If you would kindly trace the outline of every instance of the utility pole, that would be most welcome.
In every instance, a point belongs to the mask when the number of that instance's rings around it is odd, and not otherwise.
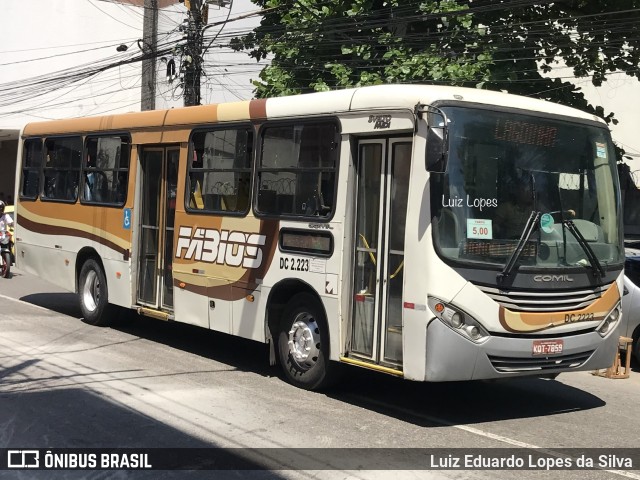
[[[155,110],[156,85],[156,53],[158,22],[158,0],[144,0],[143,40],[141,46],[144,58],[142,62],[141,110]]]
[[[187,38],[186,47],[183,58],[184,66],[184,106],[200,105],[201,101],[200,80],[201,80],[203,39],[202,40],[203,18],[202,0],[185,0],[185,5],[189,11],[188,15]]]

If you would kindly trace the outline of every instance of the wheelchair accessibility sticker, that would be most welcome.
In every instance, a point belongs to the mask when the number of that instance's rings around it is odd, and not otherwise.
[[[123,211],[123,228],[127,230],[131,229],[131,209],[126,207]]]

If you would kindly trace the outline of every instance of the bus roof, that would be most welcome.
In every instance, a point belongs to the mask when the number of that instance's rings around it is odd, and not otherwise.
[[[329,115],[343,112],[379,109],[394,109],[403,108],[412,109],[419,103],[427,105],[447,100],[515,108],[588,120],[604,123],[599,117],[569,107],[536,99],[487,90],[457,87],[421,85],[381,85],[291,96],[161,110],[128,113],[31,123],[25,126],[23,135],[27,136],[102,131],[116,131],[224,122],[268,119],[315,115]]]

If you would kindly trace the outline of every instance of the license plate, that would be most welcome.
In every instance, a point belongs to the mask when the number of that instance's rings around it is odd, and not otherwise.
[[[532,347],[532,355],[550,355],[561,354],[563,350],[563,340],[534,340]]]

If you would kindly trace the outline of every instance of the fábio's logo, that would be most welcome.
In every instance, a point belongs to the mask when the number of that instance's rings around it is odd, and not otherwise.
[[[237,267],[241,266],[245,268],[258,268],[262,264],[263,254],[261,247],[265,245],[266,239],[265,235],[235,231],[209,229],[185,227],[180,227],[175,256],[180,258]]]

